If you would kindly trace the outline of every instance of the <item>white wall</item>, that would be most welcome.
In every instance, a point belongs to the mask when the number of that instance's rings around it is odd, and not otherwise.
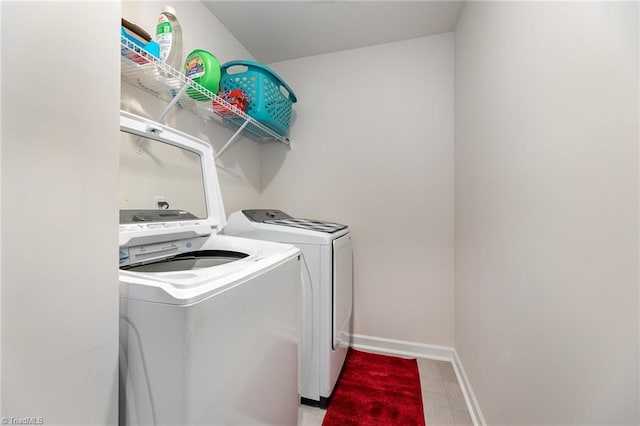
[[[2,268],[2,417],[41,417],[46,425],[64,424],[68,425],[115,424],[117,420],[118,354],[117,200],[119,72],[119,58],[113,54],[118,42],[119,3],[47,2],[1,2],[2,50],[2,214],[1,218]],[[53,17],[65,17],[58,22]]]
[[[1,296],[2,294],[2,239],[0,234],[0,378],[2,377],[2,340],[1,336],[2,324],[2,300]],[[0,97],[2,93],[1,87],[2,79],[2,36],[0,32]],[[2,150],[0,145],[0,193],[1,195],[2,181],[2,156],[1,154]],[[2,103],[0,100],[0,143],[2,139]],[[2,384],[0,379],[0,414],[3,413],[2,406]],[[1,233],[2,221],[2,198],[0,195],[0,231]],[[0,22],[2,22],[2,7],[0,7]]]
[[[140,26],[155,37],[155,27],[158,16],[164,6],[172,6],[181,25],[183,37],[183,59],[194,49],[203,49],[215,55],[221,64],[231,60],[242,59],[254,60],[252,56],[200,1],[122,1],[122,17]],[[260,146],[251,140],[242,138],[218,160],[218,172],[226,214],[240,209],[258,205],[259,200],[260,186]],[[174,108],[167,117],[165,123],[211,143],[217,152],[234,133],[216,123],[210,123],[189,112]],[[139,115],[155,119],[160,116],[167,103],[123,81],[121,88],[121,108]]]
[[[291,86],[300,101],[293,106],[297,118],[291,126],[292,151],[276,145],[264,145],[261,207],[279,208],[295,216],[329,220],[349,224],[353,233],[355,275],[354,324],[356,334],[453,346],[453,33],[270,64]]]
[[[456,160],[456,345],[488,424],[584,425],[638,424],[638,18],[637,3],[545,3],[471,2],[466,5],[456,30]]]

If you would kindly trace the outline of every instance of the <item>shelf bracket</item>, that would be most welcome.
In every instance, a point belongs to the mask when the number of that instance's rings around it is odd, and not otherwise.
[[[173,108],[182,96],[186,91],[189,86],[189,84],[184,84],[180,90],[167,105],[163,111],[160,115],[156,120],[157,122],[162,123],[171,109]]]
[[[249,124],[250,120],[245,120],[244,122],[231,137],[228,141],[218,152],[213,158],[217,160],[230,146],[236,141],[238,137],[247,125]]]

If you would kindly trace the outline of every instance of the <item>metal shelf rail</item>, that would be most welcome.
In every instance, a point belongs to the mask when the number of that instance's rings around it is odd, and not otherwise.
[[[156,121],[163,122],[170,110],[176,106],[187,110],[207,120],[216,122],[235,131],[229,140],[214,156],[217,160],[238,138],[242,134],[258,142],[280,142],[291,148],[290,140],[274,132],[199,84],[173,68],[162,62],[137,46],[125,37],[121,35],[121,76],[124,81],[154,95],[160,99],[167,101],[167,105]],[[198,101],[184,95],[188,87],[205,97],[207,101]],[[213,101],[225,110],[224,117],[213,110]]]

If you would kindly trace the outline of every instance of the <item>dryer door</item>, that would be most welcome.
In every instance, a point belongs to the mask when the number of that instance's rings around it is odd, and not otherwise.
[[[353,301],[353,281],[352,258],[352,250],[350,234],[347,234],[333,241],[333,328],[332,332],[333,338],[333,349],[348,347],[352,332],[351,327],[351,321]]]

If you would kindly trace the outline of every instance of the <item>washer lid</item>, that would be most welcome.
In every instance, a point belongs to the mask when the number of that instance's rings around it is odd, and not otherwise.
[[[223,203],[211,145],[204,141],[172,128],[125,111],[121,111],[120,125],[121,129],[120,148],[120,188],[119,205],[121,212],[119,243],[121,247],[125,247],[215,234],[226,225]]]

